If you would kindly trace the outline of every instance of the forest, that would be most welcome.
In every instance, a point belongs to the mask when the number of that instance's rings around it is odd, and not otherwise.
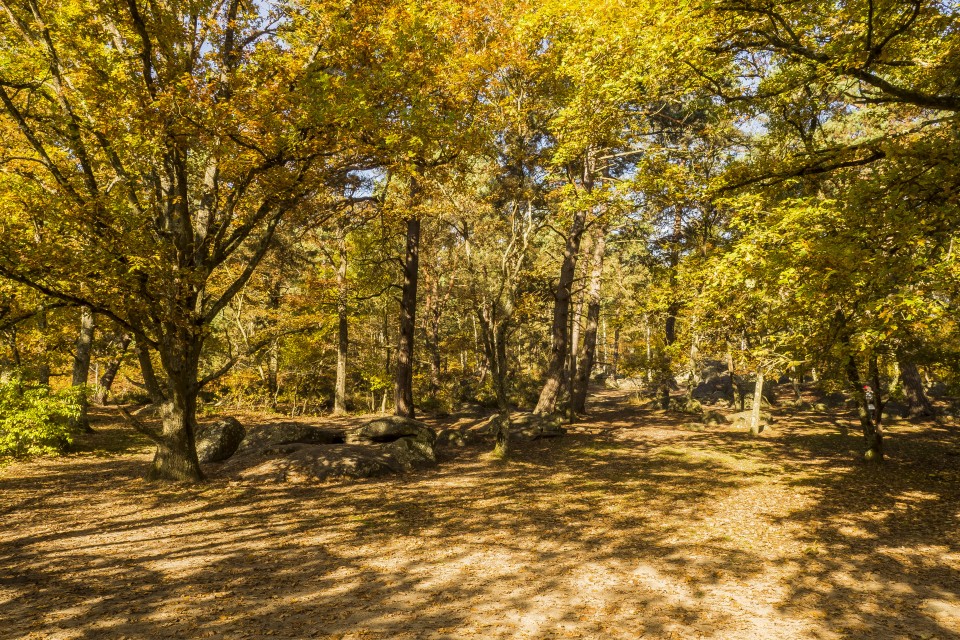
[[[960,631],[960,260],[960,4],[927,0],[590,0],[262,0],[0,0],[0,568],[0,619],[16,620],[0,638],[252,637],[397,638],[950,638]]]

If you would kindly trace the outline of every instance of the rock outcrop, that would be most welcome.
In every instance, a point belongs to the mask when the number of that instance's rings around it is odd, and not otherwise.
[[[203,428],[197,433],[196,447],[199,460],[202,463],[220,462],[229,458],[235,453],[247,434],[245,429],[234,417],[227,417],[214,424]]]

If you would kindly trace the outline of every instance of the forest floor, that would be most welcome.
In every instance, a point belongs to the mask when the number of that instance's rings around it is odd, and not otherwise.
[[[149,484],[140,479],[152,454],[144,441],[105,413],[95,423],[97,431],[71,456],[10,464],[0,470],[0,639],[287,638],[389,639],[626,638],[828,639],[833,638],[960,638],[960,428],[896,421],[888,427],[888,461],[876,467],[856,460],[862,440],[845,412],[775,412],[778,422],[755,439],[731,427],[693,430],[688,417],[637,408],[626,391],[605,391],[595,398],[593,414],[564,437],[518,445],[508,465],[489,459],[486,445],[464,448],[432,470],[388,479],[312,485],[259,485],[222,478],[194,487]]]

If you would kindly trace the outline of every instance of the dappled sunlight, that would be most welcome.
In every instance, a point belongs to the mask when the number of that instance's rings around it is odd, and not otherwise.
[[[957,523],[960,483],[938,452],[950,432],[918,426],[898,428],[889,464],[879,469],[856,463],[840,436],[813,416],[777,420],[775,437],[748,439],[730,427],[698,432],[682,430],[682,422],[628,407],[607,423],[611,411],[598,411],[590,431],[521,446],[507,465],[487,462],[484,448],[467,448],[434,470],[382,480],[311,485],[256,485],[223,477],[199,487],[149,485],[133,478],[150,455],[101,458],[87,455],[15,465],[2,473],[5,528],[0,535],[0,558],[9,571],[0,579],[0,611],[18,624],[0,631],[0,638],[107,639],[143,637],[492,638],[735,638],[952,637],[960,633],[960,543]]]

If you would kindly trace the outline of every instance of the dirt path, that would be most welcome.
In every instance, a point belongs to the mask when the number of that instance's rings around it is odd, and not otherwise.
[[[637,410],[624,392],[607,392],[595,399],[593,419],[579,424],[568,437],[524,445],[507,467],[487,461],[483,448],[472,449],[424,474],[353,484],[255,486],[218,480],[198,488],[148,485],[138,478],[149,458],[147,447],[119,425],[101,422],[96,452],[6,466],[0,474],[0,639],[240,638],[612,638],[960,638],[960,438],[957,429],[897,423],[890,428],[890,459],[881,469],[854,462],[860,439],[842,432],[829,414],[806,413],[784,420],[755,440],[730,429],[691,431],[683,417]]]

